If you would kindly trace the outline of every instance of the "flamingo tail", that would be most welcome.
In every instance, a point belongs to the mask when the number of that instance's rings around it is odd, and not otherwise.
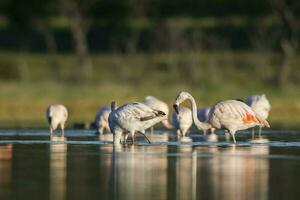
[[[270,128],[270,126],[267,120],[266,120],[259,116],[256,116],[257,119],[260,124],[264,127],[266,127]]]

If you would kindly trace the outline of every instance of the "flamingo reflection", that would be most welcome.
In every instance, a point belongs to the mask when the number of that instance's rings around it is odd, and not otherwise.
[[[193,147],[190,145],[180,145],[178,148],[177,153],[179,154],[176,160],[176,199],[196,199],[197,179],[197,151],[194,151]]]
[[[66,177],[67,159],[66,161],[67,155],[67,144],[65,143],[66,139],[65,137],[52,136],[51,138],[50,153],[50,200],[64,200],[66,196]]]
[[[204,194],[207,197],[215,199],[268,199],[268,178],[269,164],[267,159],[261,157],[269,154],[269,146],[253,146],[248,149],[235,147],[234,146],[223,149],[208,149],[205,151],[214,151],[213,154],[215,154],[209,162],[210,167],[202,168],[206,170],[201,174],[211,174],[208,178],[210,185],[210,194]]]
[[[0,148],[0,191],[0,199],[5,199],[10,195],[11,191],[10,187],[11,183],[12,165],[13,149],[13,145],[11,144],[7,144],[9,145],[1,145]]]

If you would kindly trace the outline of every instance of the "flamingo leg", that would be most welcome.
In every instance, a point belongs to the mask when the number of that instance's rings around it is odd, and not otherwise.
[[[50,135],[52,138],[53,131],[52,127],[50,125]]]
[[[211,128],[210,130],[211,134],[214,134],[215,132],[215,128]]]
[[[124,132],[122,133],[123,135],[123,143],[124,145],[128,142],[127,141],[129,135],[128,132]]]
[[[183,136],[187,137],[188,135],[188,134],[187,130],[182,130],[182,136]]]
[[[229,130],[225,129],[225,134],[224,132],[226,141],[229,141],[230,140],[231,132],[230,134]]]
[[[185,131],[185,136],[190,136],[190,131],[188,130]]]
[[[104,131],[104,127],[101,125],[98,130],[99,135],[102,135]]]
[[[154,129],[153,125],[150,129],[150,133],[153,134],[154,133]]]
[[[135,140],[135,131],[131,131],[132,144],[134,144]]]
[[[263,127],[259,126],[259,138],[261,138],[261,134],[262,128]]]
[[[254,139],[255,133],[255,131],[253,127],[252,129],[252,139]]]
[[[233,130],[231,130],[229,131],[232,136],[234,143],[235,144],[236,144],[235,133],[237,131]]]
[[[181,133],[179,129],[177,129],[176,133],[177,131],[177,136],[180,137]]]
[[[151,144],[150,140],[148,138],[144,133],[140,132],[137,133],[144,135],[143,136],[145,137],[149,144]]]
[[[122,132],[117,131],[113,131],[113,141],[114,145],[118,145],[123,143],[121,140],[122,136]]]
[[[234,143],[235,144],[236,144],[236,140],[234,135],[232,135]]]
[[[63,138],[64,136],[64,124],[62,123],[60,124],[62,135]]]

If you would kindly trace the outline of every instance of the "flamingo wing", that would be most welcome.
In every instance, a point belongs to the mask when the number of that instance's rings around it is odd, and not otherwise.
[[[233,100],[226,100],[228,101],[223,101],[218,103],[214,105],[209,117],[211,123],[218,128],[220,128],[223,126],[241,126],[246,125],[252,123],[257,123],[257,120],[254,111],[248,106],[244,103],[239,101]]]
[[[141,121],[147,121],[157,117],[158,116],[162,116],[166,114],[164,112],[152,109],[148,106],[142,103],[134,102],[136,103],[125,104],[127,105],[121,106],[123,107],[119,109],[122,110],[119,114],[120,115],[125,116],[123,117],[127,116],[127,120],[128,119]]]

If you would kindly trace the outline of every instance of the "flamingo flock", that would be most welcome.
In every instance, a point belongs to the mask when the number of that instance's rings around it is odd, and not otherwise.
[[[172,122],[169,121],[169,108],[167,104],[158,98],[151,96],[147,96],[143,102],[131,102],[117,107],[114,101],[109,105],[102,107],[97,113],[94,122],[99,134],[109,133],[113,133],[113,144],[124,144],[128,143],[128,136],[131,136],[132,143],[135,143],[135,134],[141,134],[150,142],[144,132],[151,127],[153,133],[153,126],[161,122],[165,129],[176,129],[178,137],[187,137],[190,129],[194,123],[194,126],[205,134],[209,129],[212,135],[216,129],[226,129],[230,134],[235,145],[236,141],[235,135],[237,131],[244,130],[258,126],[260,135],[261,127],[270,127],[267,120],[271,106],[269,101],[265,95],[254,95],[247,98],[245,102],[241,100],[226,100],[218,102],[208,108],[203,108],[197,109],[196,101],[192,95],[186,91],[182,91],[177,96],[173,105]],[[68,116],[68,112],[65,106],[61,104],[51,104],[46,111],[46,117],[48,121],[51,136],[56,129],[60,127],[62,136],[64,136],[64,129]],[[190,103],[191,109],[180,105],[186,101]]]

